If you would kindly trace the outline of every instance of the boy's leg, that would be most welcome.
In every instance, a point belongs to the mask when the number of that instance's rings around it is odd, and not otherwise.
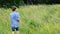
[[[19,28],[17,26],[16,31],[16,33],[19,34]]]
[[[14,31],[11,33],[14,34]]]
[[[16,31],[17,34],[19,34],[19,31]]]
[[[12,34],[14,34],[15,29],[16,28],[12,27]]]

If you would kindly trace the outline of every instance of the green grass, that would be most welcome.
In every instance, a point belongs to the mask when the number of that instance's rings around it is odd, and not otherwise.
[[[60,34],[60,5],[32,5],[28,6],[21,6],[20,9],[19,7],[17,11],[19,12],[21,17],[20,20],[19,30],[21,34]],[[0,8],[0,34],[11,34],[12,30],[11,32],[11,26],[10,23],[11,25],[9,17],[10,12],[12,12],[10,8],[6,9],[2,8]]]

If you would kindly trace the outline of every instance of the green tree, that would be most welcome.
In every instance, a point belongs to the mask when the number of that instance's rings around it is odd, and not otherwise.
[[[23,0],[0,0],[0,7],[10,7],[14,5],[18,7],[20,7],[18,6],[23,4]]]

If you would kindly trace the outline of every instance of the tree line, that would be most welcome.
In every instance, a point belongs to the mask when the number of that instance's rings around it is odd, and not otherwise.
[[[60,0],[0,0],[0,7],[5,7],[3,6],[8,7],[9,7],[13,5],[20,6],[20,5],[24,5],[27,4],[25,5],[37,4],[60,4]]]
[[[25,4],[60,4],[60,0],[23,0]]]

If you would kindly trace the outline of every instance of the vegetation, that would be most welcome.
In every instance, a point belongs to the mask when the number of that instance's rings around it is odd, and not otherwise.
[[[23,4],[23,0],[0,0],[0,7],[10,7],[14,5],[18,7],[20,7],[18,6]]]
[[[10,7],[14,5],[18,7],[21,5],[26,5],[24,4],[28,5],[32,5],[33,3],[33,5],[40,4],[59,4],[60,2],[60,0],[0,0],[0,7]]]
[[[19,8],[18,9],[19,12],[21,17],[20,19],[20,23],[19,28],[21,30],[19,30],[21,34],[60,34],[60,5],[39,5],[35,6],[37,5],[33,5],[31,6],[22,6]],[[0,8],[0,34],[11,34],[12,30],[11,32],[11,25],[9,17],[9,15],[11,11],[10,7],[9,9]]]

